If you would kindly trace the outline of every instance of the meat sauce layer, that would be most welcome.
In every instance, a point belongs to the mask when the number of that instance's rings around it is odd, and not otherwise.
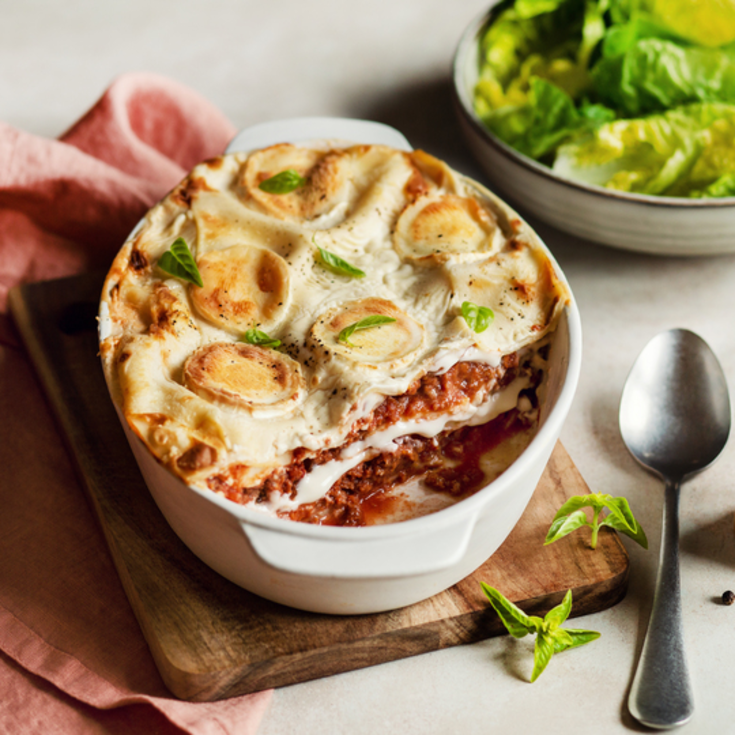
[[[503,357],[499,368],[483,363],[470,361],[457,363],[445,373],[426,375],[414,382],[406,393],[398,396],[388,396],[375,410],[372,415],[356,423],[346,440],[347,444],[401,421],[427,419],[448,413],[457,406],[468,401],[472,402],[504,387],[515,379],[519,363],[518,353]]]
[[[369,459],[344,474],[323,499],[279,514],[296,521],[330,525],[363,526],[390,504],[389,491],[412,478],[425,475],[425,483],[434,490],[459,498],[474,493],[483,483],[484,477],[480,465],[480,457],[506,438],[529,425],[516,411],[511,411],[486,424],[444,432],[433,438],[411,435],[396,440],[397,449]],[[209,488],[238,503],[265,502],[274,492],[296,499],[298,482],[314,467],[340,458],[343,450],[351,444],[401,421],[428,419],[448,413],[460,404],[481,402],[489,393],[498,391],[510,383],[522,372],[531,372],[530,368],[519,366],[518,353],[504,356],[499,367],[479,362],[459,362],[444,373],[426,375],[415,381],[403,395],[387,397],[372,413],[355,424],[341,446],[312,452],[301,447],[295,450],[290,464],[275,471],[257,486],[245,487],[238,480],[238,466],[228,468],[227,472],[210,477],[207,481]],[[528,396],[535,406],[535,393],[531,389]],[[532,374],[532,384],[541,379]]]
[[[301,505],[294,511],[278,514],[292,520],[322,525],[363,526],[391,511],[396,499],[392,492],[394,488],[414,478],[423,476],[423,482],[433,490],[448,494],[458,500],[470,496],[485,484],[485,475],[481,467],[481,457],[518,432],[529,428],[526,419],[514,409],[483,425],[462,428],[430,438],[413,435],[397,440],[397,451],[383,453],[372,459],[364,462],[346,473],[335,483],[325,497],[314,503]]]

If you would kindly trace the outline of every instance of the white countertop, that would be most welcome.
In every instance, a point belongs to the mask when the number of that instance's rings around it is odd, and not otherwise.
[[[532,643],[503,637],[420,656],[278,690],[259,731],[261,735],[344,733],[529,733],[602,734],[644,730],[633,723],[625,703],[647,621],[657,560],[663,494],[659,482],[639,468],[626,452],[617,431],[617,409],[624,379],[638,352],[657,331],[680,326],[698,332],[715,350],[735,391],[735,257],[679,259],[645,256],[599,247],[539,228],[568,277],[581,309],[585,341],[581,383],[561,439],[592,490],[628,497],[652,544],[647,553],[624,538],[632,561],[628,596],[612,609],[574,621],[577,626],[601,631],[601,640],[556,657],[536,684],[528,684]],[[80,0],[54,4],[29,0],[3,4],[0,44],[0,120],[45,137],[59,135],[93,104],[114,77],[124,71],[147,70],[165,74],[192,87],[219,106],[238,128],[286,116],[333,115],[380,120],[401,129],[413,144],[447,159],[455,168],[484,180],[464,147],[451,105],[449,64],[463,28],[486,7],[485,0],[374,0],[370,3],[243,0],[239,1],[137,0],[117,4]],[[685,485],[682,497],[682,580],[685,636],[697,708],[685,733],[735,733],[735,608],[717,603],[724,589],[735,589],[735,439],[715,466]]]

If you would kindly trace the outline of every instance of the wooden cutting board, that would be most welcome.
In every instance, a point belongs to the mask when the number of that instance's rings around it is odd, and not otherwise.
[[[90,274],[15,288],[10,295],[11,310],[110,549],[127,594],[164,681],[175,695],[187,700],[209,701],[318,678],[501,634],[505,630],[481,591],[479,581],[490,583],[530,613],[541,614],[560,602],[567,589],[573,589],[573,616],[583,615],[609,607],[624,597],[629,571],[628,556],[614,532],[603,530],[596,552],[586,547],[588,537],[582,531],[545,548],[542,542],[555,511],[568,496],[590,492],[562,445],[558,445],[523,517],[500,549],[472,575],[445,592],[413,606],[386,613],[355,616],[330,616],[303,612],[266,601],[230,583],[196,558],[173,533],[148,493],[108,397],[97,353],[95,316],[103,275]]]

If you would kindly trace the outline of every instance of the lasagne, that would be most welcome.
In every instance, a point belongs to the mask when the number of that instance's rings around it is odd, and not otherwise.
[[[112,397],[128,424],[159,462],[189,485],[266,513],[302,522],[338,525],[363,525],[400,520],[440,509],[472,494],[503,472],[529,441],[538,426],[553,332],[569,296],[546,252],[530,228],[494,196],[425,152],[325,141],[302,146],[281,144],[253,152],[229,154],[201,163],[149,213],[120,250],[106,279],[100,309],[100,354]]]

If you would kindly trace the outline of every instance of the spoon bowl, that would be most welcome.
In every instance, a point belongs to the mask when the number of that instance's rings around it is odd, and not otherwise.
[[[717,359],[705,341],[689,330],[676,329],[658,334],[645,347],[630,370],[621,398],[619,423],[622,437],[631,454],[647,469],[661,478],[666,483],[660,559],[649,625],[628,701],[630,712],[641,723],[657,729],[667,729],[687,723],[693,712],[693,697],[684,652],[681,618],[681,603],[678,556],[679,534],[678,520],[680,487],[684,480],[712,464],[723,450],[730,432],[731,414],[727,382]]]
[[[675,329],[658,334],[648,343],[635,362],[624,387],[620,408],[620,430],[627,448],[640,463],[663,478],[682,480],[688,476],[706,468],[719,456],[728,438],[731,418],[727,383],[719,362],[705,341],[689,330]]]

